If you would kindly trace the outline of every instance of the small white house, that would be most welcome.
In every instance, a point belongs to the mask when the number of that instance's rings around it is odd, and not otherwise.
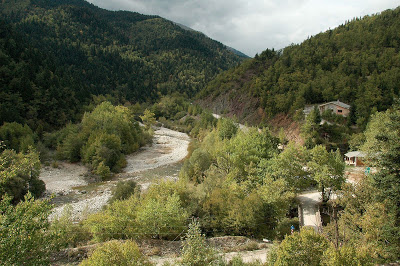
[[[360,166],[364,166],[363,159],[365,156],[365,155],[363,152],[359,151],[353,151],[345,154],[345,161],[347,165]]]

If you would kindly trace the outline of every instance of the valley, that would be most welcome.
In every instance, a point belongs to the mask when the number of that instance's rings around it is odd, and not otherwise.
[[[208,37],[223,30],[224,40],[245,39],[266,19],[277,20],[261,10],[247,26],[237,17],[258,8],[252,1],[231,20],[225,21],[240,3],[207,6],[202,2],[192,9],[189,2],[174,10],[185,21],[174,22],[155,14],[103,9],[83,0],[1,0],[0,8],[0,265],[183,265],[188,266],[219,265],[223,266],[338,265],[392,265],[400,262],[400,30],[400,7],[346,20],[329,29],[278,50],[270,47],[250,58],[227,45]],[[280,39],[292,39],[282,31],[305,25],[287,19],[276,28]],[[281,15],[306,5],[300,1],[288,10],[277,5]],[[276,40],[276,34],[260,34],[255,39]],[[240,28],[253,27],[237,36],[231,36],[240,23]],[[162,11],[169,13],[173,3],[164,1]],[[143,1],[143,6],[159,7],[157,1]],[[217,8],[219,12],[203,13],[201,9]],[[248,47],[261,44],[249,39]],[[199,18],[199,24],[185,24]],[[196,29],[208,29],[207,35]]]

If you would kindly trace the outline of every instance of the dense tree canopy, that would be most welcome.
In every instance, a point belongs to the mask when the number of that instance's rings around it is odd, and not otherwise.
[[[221,74],[209,84],[207,88],[200,93],[201,97],[208,99],[209,105],[216,107],[208,96],[212,95],[214,99],[220,95],[226,100],[234,99],[234,104],[230,106],[222,106],[222,111],[226,108],[231,108],[233,112],[240,106],[248,106],[254,113],[257,107],[262,107],[268,116],[273,116],[281,112],[291,113],[307,104],[313,104],[337,100],[351,104],[354,116],[353,120],[359,125],[364,127],[368,121],[370,115],[376,110],[380,111],[385,110],[391,106],[394,97],[399,95],[400,81],[400,34],[397,30],[400,26],[400,7],[393,10],[384,11],[380,14],[353,19],[336,28],[309,38],[300,44],[287,47],[281,51],[266,50],[249,62]],[[258,99],[258,104],[246,105],[254,98]],[[249,112],[248,108],[242,112]],[[246,114],[237,114],[244,117]]]
[[[361,149],[366,151],[370,163],[378,168],[378,173],[374,174],[373,177],[376,183],[377,187],[381,189],[382,194],[381,195],[382,199],[390,199],[394,205],[397,213],[397,218],[400,218],[400,102],[398,99],[391,109],[390,109],[385,112],[376,113],[372,118],[365,132],[365,136],[366,140]]]
[[[219,72],[237,64],[241,59],[230,51],[222,44],[212,40],[199,32],[186,30],[171,22],[156,16],[147,16],[131,12],[116,12],[100,9],[82,0],[59,1],[47,0],[7,0],[0,3],[1,20],[0,27],[1,96],[3,100],[0,106],[0,125],[5,121],[27,123],[34,131],[38,128],[60,127],[70,120],[78,120],[77,115],[82,113],[82,107],[89,102],[91,95],[110,94],[121,102],[152,101],[162,95],[178,92],[185,95],[192,96],[196,93]]]
[[[91,112],[85,112],[81,124],[69,125],[60,131],[47,135],[48,139],[56,139],[57,150],[59,158],[68,160],[74,162],[81,160],[90,166],[94,172],[104,178],[110,176],[110,171],[114,172],[118,172],[126,165],[124,154],[128,154],[137,150],[140,146],[144,144],[149,137],[140,127],[138,123],[135,121],[131,111],[127,108],[122,106],[114,106],[108,102],[104,102],[99,105]]]

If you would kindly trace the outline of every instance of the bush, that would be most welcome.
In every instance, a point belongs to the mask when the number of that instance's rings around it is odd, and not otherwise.
[[[35,200],[29,192],[23,200],[15,206],[10,204],[11,197],[3,197],[0,202],[0,219],[1,223],[0,232],[0,265],[47,265],[49,262],[49,254],[57,249],[57,243],[55,236],[49,229],[50,224],[48,218],[52,207],[47,201]]]
[[[298,218],[291,218],[293,219],[287,218],[285,218],[280,221],[275,229],[276,233],[276,237],[279,239],[284,239],[285,237],[286,236],[291,234],[291,227],[292,225],[295,227],[295,231],[299,229],[299,222]]]
[[[174,117],[174,120],[179,120],[185,116],[186,116],[187,112],[186,114],[186,111],[181,111],[177,113],[176,113]]]
[[[95,171],[95,174],[101,177],[102,180],[106,180],[110,178],[111,176],[111,172],[109,167],[104,164],[104,162],[100,162],[100,163],[97,167]]]
[[[73,223],[71,216],[72,207],[68,204],[64,209],[62,215],[52,222],[51,227],[51,231],[57,235],[57,241],[61,247],[75,247],[83,244],[90,240],[91,236],[90,232],[80,224]]]
[[[185,229],[188,216],[188,211],[184,208],[179,196],[176,192],[176,186],[167,186],[172,183],[165,182],[164,185],[153,186],[149,188],[144,195],[139,195],[130,197],[126,200],[116,200],[111,203],[106,210],[89,216],[84,222],[85,227],[92,233],[95,241],[103,241],[113,239],[124,239],[142,237],[148,237],[170,239],[174,239]]]
[[[82,138],[78,133],[71,131],[57,148],[57,156],[58,158],[63,160],[67,160],[71,162],[76,162],[80,161],[81,157],[81,150],[84,144],[84,140]]]
[[[268,257],[270,265],[321,265],[323,261],[324,257],[323,258],[324,252],[329,248],[329,242],[321,235],[315,232],[313,228],[303,227],[300,232],[296,232],[293,234],[286,237],[282,242],[282,243],[269,253]]]
[[[80,132],[79,131],[79,126],[74,124],[69,123],[63,128],[59,130],[49,133],[44,133],[43,136],[43,142],[45,146],[51,149],[57,149],[57,148],[65,139],[71,132],[76,133]]]
[[[181,170],[180,175],[182,177],[195,182],[200,183],[202,182],[204,177],[204,172],[210,167],[212,160],[211,162],[211,157],[209,153],[208,152],[201,149],[196,149],[188,160],[186,160]]]
[[[221,139],[231,139],[236,133],[238,129],[238,126],[230,119],[228,119],[222,118],[218,120],[217,126],[218,134]]]
[[[368,265],[372,266],[377,264],[371,257],[371,249],[367,248],[360,247],[356,248],[350,245],[344,245],[336,249],[333,244],[325,251],[324,255],[325,259],[324,258],[323,264],[328,266],[333,265],[344,265],[349,266]]]
[[[135,193],[135,189],[137,188],[136,182],[133,180],[129,180],[127,181],[119,181],[114,189],[112,199],[111,197],[110,202],[113,202],[117,200],[123,200],[127,199]]]
[[[205,238],[201,233],[200,225],[198,221],[193,221],[189,226],[188,232],[187,232],[183,243],[182,254],[182,265],[202,266],[207,264],[212,265],[222,264],[222,257],[218,256],[216,250],[215,250],[207,245]]]
[[[51,158],[49,149],[41,142],[39,141],[36,146],[37,152],[39,153],[39,157],[41,162],[44,163],[48,162],[50,159]]]
[[[227,265],[230,266],[260,266],[265,265],[258,260],[254,262],[248,262],[250,263],[243,262],[243,260],[241,256],[239,255],[235,255]]]
[[[34,135],[32,131],[28,125],[24,125],[24,126],[20,124],[15,122],[9,123],[5,122],[0,128],[0,140],[3,141],[6,148],[15,150],[17,152],[24,152],[28,151],[29,147],[34,147]]]
[[[346,122],[346,118],[340,115],[335,114],[332,110],[328,109],[329,110],[325,110],[321,115],[321,118],[327,121],[339,124],[345,124]]]
[[[45,190],[45,185],[43,181],[39,179],[40,167],[41,167],[38,154],[34,151],[30,151],[26,154],[18,153],[12,150],[4,150],[0,155],[0,195],[8,194],[12,198],[12,202],[16,203],[23,199],[25,194],[30,191],[34,197],[40,197]]]
[[[93,169],[97,169],[101,163],[109,168],[112,172],[117,172],[122,169],[119,167],[123,166],[124,162],[122,158],[123,156],[121,152],[121,141],[119,137],[113,134],[104,134],[99,133],[99,134],[91,136],[87,143],[82,150],[83,157],[83,161],[91,165]],[[102,166],[102,171],[104,168]]]
[[[120,201],[118,200],[109,205],[106,210],[90,215],[83,223],[84,227],[92,234],[95,242],[101,242],[113,239],[125,239],[137,237],[140,231],[140,227],[137,224],[136,219],[137,207],[140,203],[138,198],[132,197],[127,200]]]
[[[95,250],[91,255],[80,264],[82,266],[97,266],[120,265],[127,265],[125,266],[133,265],[152,265],[147,258],[140,251],[136,243],[130,240],[123,242],[114,240],[104,244],[97,248]]]
[[[182,207],[182,203],[178,195],[175,193],[171,195],[163,195],[155,196],[151,194],[146,195],[144,199],[141,201],[136,213],[138,226],[143,235],[150,237],[162,239],[173,239],[181,233],[186,224],[188,216],[189,216],[186,210]]]

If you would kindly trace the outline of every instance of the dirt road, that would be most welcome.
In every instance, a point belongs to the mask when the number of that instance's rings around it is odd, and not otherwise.
[[[318,206],[318,205],[321,201],[321,193],[317,191],[312,191],[314,192],[311,192],[299,195],[298,198],[299,199],[302,211],[302,221],[300,221],[301,225],[305,226],[309,226],[313,228],[317,231],[319,226],[321,225],[321,220],[319,215]]]

